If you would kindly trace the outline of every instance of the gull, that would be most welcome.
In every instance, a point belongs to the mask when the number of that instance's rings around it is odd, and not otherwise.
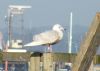
[[[44,32],[33,36],[33,41],[23,46],[33,46],[44,45],[48,45],[48,47],[49,45],[48,50],[52,51],[51,47],[50,46],[57,43],[63,38],[63,34],[64,28],[59,24],[55,24],[52,28],[52,30],[46,31]]]

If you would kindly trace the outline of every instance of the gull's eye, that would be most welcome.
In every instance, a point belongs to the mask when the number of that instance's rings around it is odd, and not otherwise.
[[[59,26],[59,29],[61,29],[61,26]]]

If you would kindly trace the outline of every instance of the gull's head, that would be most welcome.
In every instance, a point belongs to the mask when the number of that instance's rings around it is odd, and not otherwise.
[[[59,24],[55,24],[52,29],[56,31],[64,31],[64,28]]]

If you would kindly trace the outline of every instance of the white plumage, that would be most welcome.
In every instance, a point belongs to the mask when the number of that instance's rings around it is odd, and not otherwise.
[[[59,24],[55,24],[52,29],[52,30],[41,33],[34,36],[33,37],[33,41],[23,46],[31,46],[44,45],[52,45],[56,43],[60,40],[62,39],[63,35],[64,28],[60,25]]]

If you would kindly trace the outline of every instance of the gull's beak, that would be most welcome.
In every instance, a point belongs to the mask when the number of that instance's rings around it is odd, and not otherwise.
[[[64,32],[65,31],[68,29],[64,28]]]
[[[61,28],[62,31],[66,31],[66,28]]]

